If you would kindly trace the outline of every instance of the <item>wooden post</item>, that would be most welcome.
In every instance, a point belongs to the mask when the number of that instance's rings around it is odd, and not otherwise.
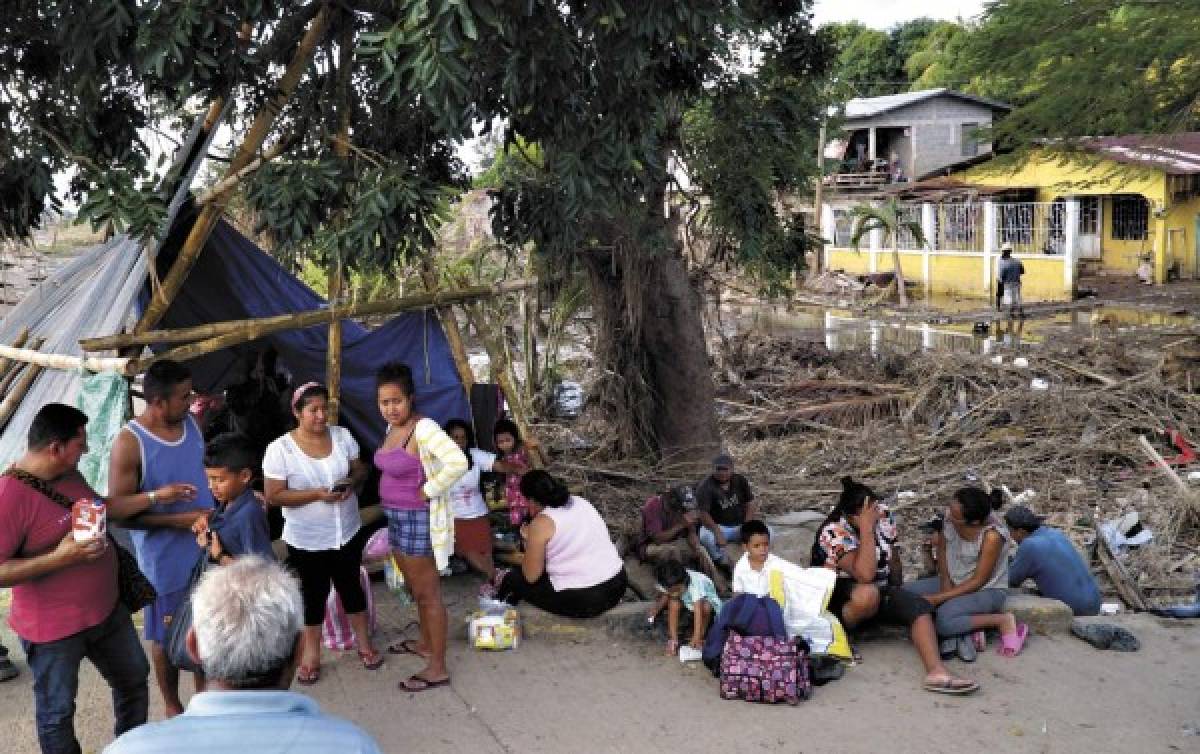
[[[36,340],[27,348],[18,348],[0,345],[0,357],[25,364],[33,364],[47,368],[70,370],[85,369],[92,372],[113,371],[122,371],[131,360],[126,358],[84,358],[69,355],[46,353],[38,351],[44,341]],[[4,395],[3,384],[0,384],[0,395]]]
[[[471,369],[465,345],[456,315],[450,305],[437,308],[437,310],[455,365],[469,402],[471,390],[474,384],[474,375]],[[431,257],[427,254],[421,259],[422,279],[427,291],[433,293],[439,288],[438,277]]]
[[[121,334],[80,340],[81,346],[87,353],[143,345],[169,343],[187,343],[229,335],[240,335],[242,340],[230,341],[234,343],[252,340],[277,331],[303,328],[327,323],[333,313],[330,308],[251,319],[234,320],[171,330],[160,330],[137,334]],[[441,291],[370,302],[358,302],[336,307],[336,316],[341,319],[441,306],[514,292],[535,284],[527,280],[513,280],[491,285],[483,285],[448,291]]]
[[[24,326],[11,344],[13,348],[23,348],[29,337],[29,328]],[[4,378],[10,368],[14,366],[14,361],[8,358],[0,357],[0,381]],[[3,391],[0,391],[0,395],[2,395]]]
[[[329,392],[328,409],[328,423],[337,424],[339,411],[342,352],[342,320],[336,316],[337,306],[340,300],[344,275],[340,256],[333,265],[329,273],[328,286],[328,299],[332,315],[329,326],[327,358],[326,386]]]
[[[317,44],[324,35],[330,19],[330,5],[323,5],[300,42],[292,59],[276,87],[274,97],[263,105],[230,163],[226,176],[235,176],[253,161],[276,119],[295,89],[304,70],[309,64]],[[227,190],[202,207],[189,234],[167,276],[153,293],[150,302],[134,329],[135,334],[148,331],[159,321],[178,293],[223,212],[229,194]]]
[[[18,368],[13,370],[4,380],[4,384],[0,386],[0,394],[5,396],[0,406],[0,430],[3,430],[20,405],[33,383],[43,370],[43,366],[36,364],[31,364],[23,369]],[[36,350],[44,344],[44,339],[36,339],[32,344],[32,350]]]

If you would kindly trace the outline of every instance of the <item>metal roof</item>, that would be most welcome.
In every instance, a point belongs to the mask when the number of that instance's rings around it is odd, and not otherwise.
[[[1115,137],[1099,137],[1080,140],[1079,145],[1084,150],[1120,163],[1136,165],[1159,170],[1171,175],[1200,175],[1200,132],[1182,132],[1174,134],[1142,135],[1131,135]]]
[[[1010,105],[997,101],[985,99],[946,88],[937,88],[927,90],[875,97],[850,99],[845,105],[845,116],[848,120],[874,117],[891,111],[937,97],[946,96],[978,104],[993,109],[1007,112],[1012,109]]]

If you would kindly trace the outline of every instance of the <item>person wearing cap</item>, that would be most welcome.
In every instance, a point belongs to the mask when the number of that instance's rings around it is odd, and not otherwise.
[[[699,539],[716,565],[724,569],[730,569],[732,559],[725,552],[730,542],[740,542],[740,526],[747,521],[758,518],[754,497],[749,483],[745,476],[734,471],[734,460],[728,453],[722,453],[713,458],[713,472],[696,487],[696,494],[700,523]]]
[[[675,560],[681,563],[694,562],[722,589],[725,585],[723,577],[718,573],[711,557],[699,540],[700,520],[695,493],[690,485],[677,485],[660,495],[651,496],[642,507],[642,533],[639,539],[638,554],[640,560],[658,562],[666,560]]]
[[[1010,317],[1017,316],[1024,318],[1023,302],[1021,294],[1021,278],[1025,270],[1020,260],[1013,258],[1013,244],[1005,242],[1001,249],[1001,258],[997,266],[998,294],[1009,302],[1009,311]]]
[[[1043,596],[1059,600],[1070,606],[1075,615],[1085,616],[1098,615],[1101,602],[1099,589],[1084,560],[1061,531],[1043,525],[1044,517],[1035,514],[1025,506],[1013,506],[1005,514],[1004,518],[1013,539],[1019,545],[1009,568],[1009,587],[1018,587],[1028,579],[1032,579]]]

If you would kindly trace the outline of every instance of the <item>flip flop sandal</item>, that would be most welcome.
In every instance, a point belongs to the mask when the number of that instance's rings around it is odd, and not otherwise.
[[[1019,622],[1016,633],[1010,634],[1002,634],[1000,638],[1001,645],[998,649],[998,653],[1006,657],[1016,657],[1021,651],[1028,635],[1028,625]]]
[[[404,681],[400,682],[399,687],[400,691],[406,691],[412,693],[418,693],[442,686],[448,686],[450,683],[450,677],[436,681],[431,681],[414,674]],[[413,686],[414,683],[419,685]]]
[[[977,658],[976,647],[970,636],[961,636],[957,638],[956,653],[959,659],[968,663],[975,662]]]
[[[377,652],[371,653],[358,651],[357,653],[365,669],[370,670],[376,670],[383,666],[385,659],[383,655]]]
[[[304,666],[300,666],[297,671],[297,675],[296,680],[299,684],[309,686],[316,684],[320,680],[321,670],[319,666],[315,668],[309,668]]]
[[[923,684],[923,689],[930,692],[935,693],[951,695],[964,695],[972,693],[979,689],[978,683],[965,679],[950,677],[935,681],[925,681]]]
[[[409,638],[389,645],[386,649],[389,654],[400,655],[409,654],[420,657],[425,657],[416,650],[420,642],[416,639]]]
[[[975,649],[979,652],[986,650],[987,639],[986,638],[986,633],[982,630],[972,632],[971,636]]]

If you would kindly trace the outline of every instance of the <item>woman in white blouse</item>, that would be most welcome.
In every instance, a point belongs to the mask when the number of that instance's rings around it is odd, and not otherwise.
[[[297,427],[268,445],[263,462],[267,504],[281,506],[285,522],[282,536],[288,548],[288,564],[300,578],[304,605],[303,648],[296,681],[309,686],[320,679],[321,630],[331,583],[338,593],[359,644],[358,653],[365,668],[373,670],[383,665],[383,657],[372,645],[369,633],[366,596],[359,579],[362,551],[349,544],[361,525],[356,492],[369,471],[361,459],[358,444],[347,429],[327,424],[328,391],[321,383],[309,382],[296,390],[291,401]]]

